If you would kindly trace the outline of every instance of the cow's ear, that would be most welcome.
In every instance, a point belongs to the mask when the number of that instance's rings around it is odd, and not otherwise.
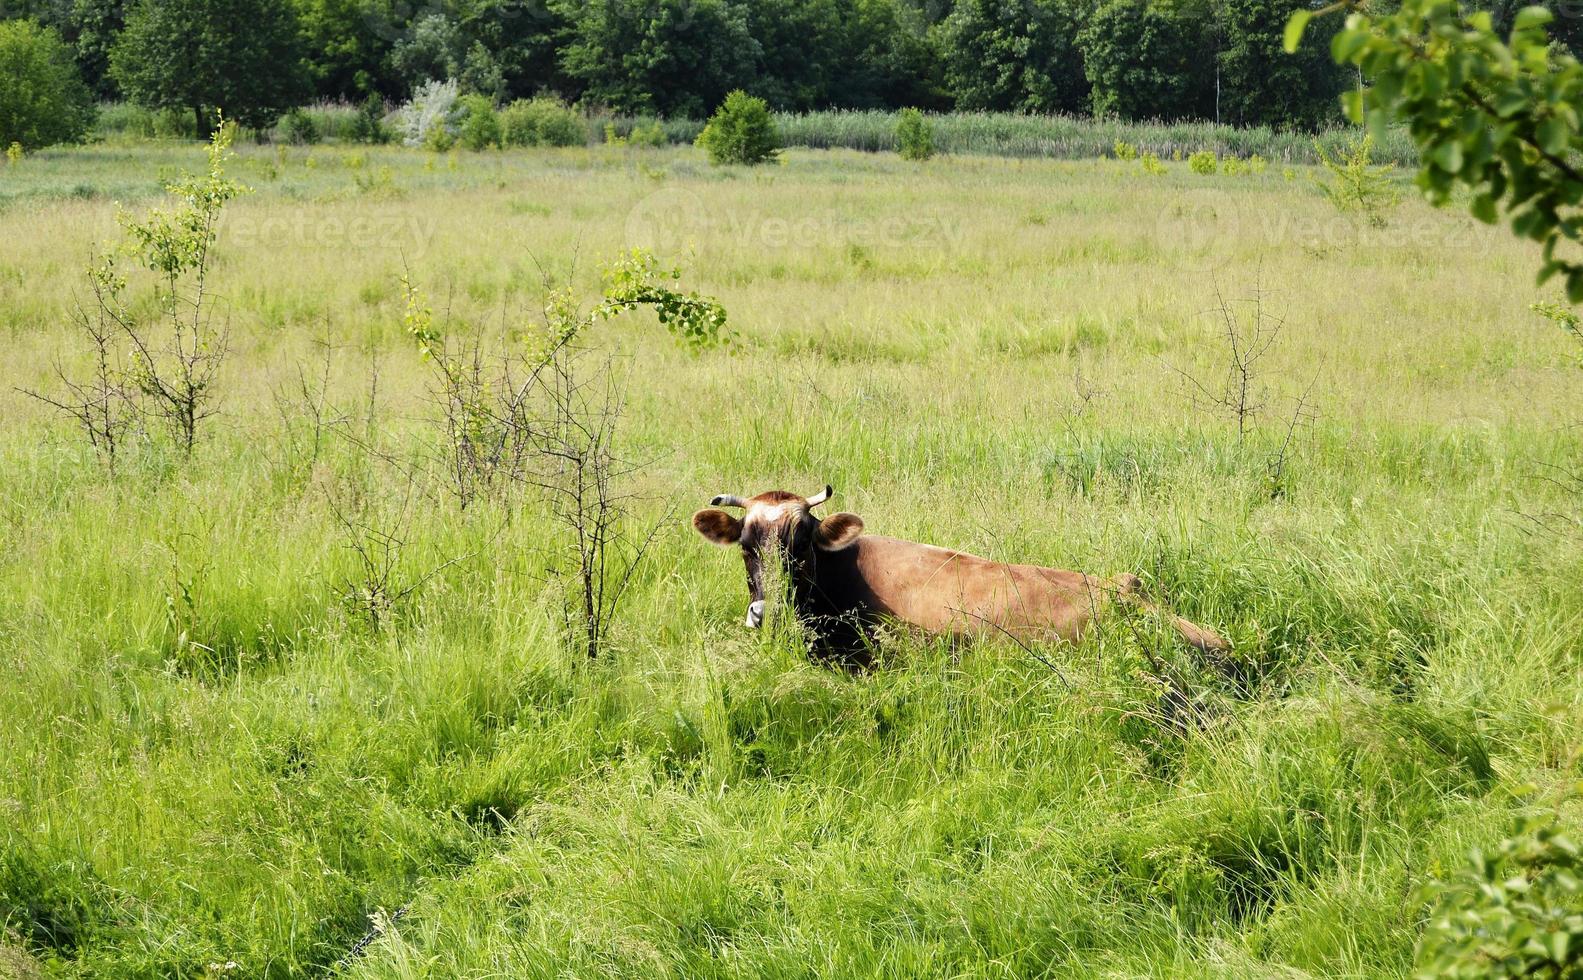
[[[718,545],[727,545],[739,543],[742,531],[742,522],[721,510],[710,509],[697,512],[692,519],[693,527],[705,538]]]
[[[836,551],[849,547],[855,543],[864,530],[864,521],[853,513],[838,513],[821,520],[815,538],[818,548],[829,551]]]

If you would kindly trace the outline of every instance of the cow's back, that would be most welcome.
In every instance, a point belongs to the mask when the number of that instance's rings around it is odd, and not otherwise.
[[[882,614],[891,616],[932,632],[969,633],[1004,630],[1025,637],[1051,633],[1075,641],[1104,597],[1092,579],[1080,573],[1037,566],[1000,563],[960,551],[880,536],[864,535],[851,548],[850,572],[831,584],[847,590],[849,597]]]

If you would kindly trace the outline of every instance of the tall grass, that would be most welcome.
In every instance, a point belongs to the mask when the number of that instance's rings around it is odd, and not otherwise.
[[[1208,149],[1222,156],[1255,156],[1287,163],[1317,163],[1316,139],[1330,151],[1357,136],[1354,130],[1337,128],[1317,134],[1257,127],[1243,128],[1199,122],[1170,123],[1148,122],[1134,123],[1088,117],[975,112],[954,112],[928,115],[939,152],[996,156],[1077,159],[1109,156],[1118,140],[1166,159]],[[776,113],[774,119],[786,145],[822,149],[841,148],[875,152],[894,152],[898,113],[881,110],[847,110],[803,113]],[[1392,130],[1374,151],[1376,160],[1406,165],[1416,160],[1416,153],[1404,131]],[[691,120],[665,120],[663,125],[672,142],[692,142],[702,124]],[[616,124],[623,132],[633,121],[622,119]]]
[[[1315,134],[1258,127],[1243,128],[1209,123],[1124,122],[1090,117],[974,112],[929,114],[938,152],[994,156],[1072,159],[1107,157],[1119,140],[1166,159],[1203,150],[1244,158],[1254,155],[1285,163],[1317,163],[1316,140],[1333,155],[1357,133],[1342,127]],[[786,146],[894,153],[898,113],[882,110],[838,110],[806,113],[775,113],[774,120]],[[192,122],[173,113],[153,113],[120,103],[102,106],[97,132],[102,138],[115,139],[190,136]],[[671,144],[691,144],[702,130],[703,121],[596,113],[588,117],[590,142],[602,140],[608,123],[610,131],[625,138],[639,125],[658,123]],[[358,107],[341,103],[322,103],[304,108],[324,140],[349,140]],[[1416,152],[1404,131],[1392,130],[1372,151],[1377,162],[1410,165],[1416,160]],[[278,126],[264,139],[281,140]]]
[[[163,143],[45,151],[8,172],[0,239],[30,243],[0,263],[0,677],[0,960],[66,977],[243,976],[1394,976],[1408,973],[1425,912],[1416,890],[1503,833],[1525,786],[1574,782],[1583,632],[1583,501],[1548,476],[1579,458],[1578,371],[1568,337],[1524,310],[1536,297],[1528,245],[1410,199],[1379,230],[1338,217],[1305,178],[1143,173],[1135,164],[957,156],[919,167],[882,154],[790,151],[776,168],[712,169],[697,150],[598,147],[439,156],[392,147],[244,147],[233,172],[253,189],[223,220],[212,280],[234,331],[221,415],[189,463],[156,436],[109,474],[61,420],[20,394],[80,365],[66,319],[89,247],[115,229],[115,205],[153,194],[154,175],[200,164],[199,148]],[[425,284],[440,329],[512,343],[543,307],[545,273],[591,296],[597,259],[634,244],[654,248],[730,311],[736,344],[695,354],[642,316],[602,323],[590,336],[627,379],[622,447],[662,529],[600,662],[588,664],[561,639],[553,528],[533,498],[456,508],[428,469],[439,435],[424,362],[403,327],[402,274]],[[1078,647],[1015,644],[888,635],[878,671],[853,677],[808,664],[779,610],[762,636],[744,631],[740,557],[700,541],[685,516],[713,495],[828,483],[870,531],[1095,572],[1137,571],[1177,609],[1233,638],[1235,658],[1212,666],[1143,624],[1111,623]],[[1288,323],[1259,380],[1267,408],[1246,435],[1194,404],[1177,370],[1209,375],[1223,364],[1215,285],[1236,297],[1261,283]],[[429,579],[375,632],[345,595],[358,566],[335,508],[385,528],[410,498],[398,574]],[[316,454],[295,391],[329,348],[328,428]],[[1317,417],[1298,426],[1281,495],[1271,492],[1267,467],[1303,391]],[[1154,657],[1191,683],[1191,713],[1160,687]]]

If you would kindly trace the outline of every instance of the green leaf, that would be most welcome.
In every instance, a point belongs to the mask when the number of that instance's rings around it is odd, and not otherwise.
[[[1290,54],[1296,51],[1305,30],[1313,15],[1313,11],[1305,10],[1298,10],[1293,13],[1287,23],[1283,37],[1283,47],[1286,53]]]
[[[1487,224],[1493,224],[1497,219],[1497,212],[1495,200],[1487,193],[1482,193],[1473,197],[1471,205],[1471,212],[1476,219]]]
[[[1554,19],[1553,13],[1541,6],[1530,6],[1519,10],[1514,19],[1513,30],[1518,32],[1549,25]]]
[[[1450,173],[1454,174],[1460,171],[1463,161],[1463,151],[1461,143],[1455,140],[1449,140],[1437,146],[1430,155],[1432,160],[1442,169]]]
[[[1338,65],[1350,62],[1353,58],[1367,43],[1369,36],[1367,32],[1360,30],[1344,30],[1339,32],[1331,40],[1331,50],[1332,58]]]
[[[1567,294],[1569,302],[1576,304],[1583,303],[1583,271],[1572,271],[1567,274]]]
[[[1546,119],[1539,125],[1537,133],[1538,144],[1545,152],[1555,155],[1560,155],[1564,153],[1567,146],[1568,128],[1563,120],[1553,116]]]

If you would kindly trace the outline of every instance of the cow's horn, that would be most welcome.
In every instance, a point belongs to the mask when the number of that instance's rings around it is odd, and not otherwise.
[[[743,499],[736,495],[724,494],[713,497],[710,502],[710,506],[726,506],[745,509],[748,505]]]
[[[821,493],[815,495],[807,499],[807,504],[810,508],[826,502],[833,494],[833,488],[827,484]]]

